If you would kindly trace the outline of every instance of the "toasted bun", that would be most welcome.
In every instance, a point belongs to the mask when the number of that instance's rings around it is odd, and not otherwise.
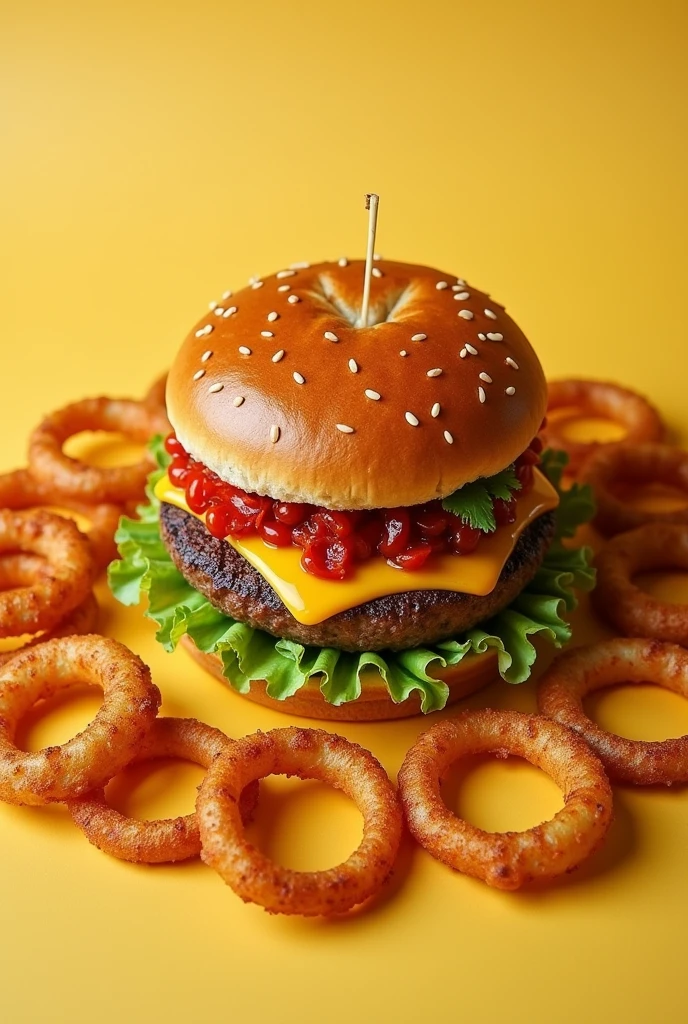
[[[393,702],[387,688],[376,671],[372,669],[363,680],[361,694],[358,699],[336,706],[327,702],[321,692],[317,681],[313,680],[282,702],[267,695],[265,682],[257,681],[251,684],[250,691],[242,696],[254,702],[290,715],[336,721],[374,721],[409,717],[421,713],[420,697],[416,694],[399,704]],[[449,687],[448,706],[466,697],[499,678],[496,653],[493,649],[481,655],[471,655],[455,666],[432,672],[434,676],[443,680]],[[227,686],[220,655],[200,652],[188,636],[184,636],[180,642],[200,665]]]
[[[528,340],[499,304],[463,281],[425,267],[379,260],[372,282],[368,326],[358,327],[365,264],[341,261],[279,272],[227,298],[198,323],[186,340],[170,372],[167,389],[168,414],[179,439],[189,453],[231,484],[284,501],[308,502],[339,510],[416,504],[449,494],[469,481],[499,472],[524,450],[538,430],[546,410],[547,390],[542,368]]]

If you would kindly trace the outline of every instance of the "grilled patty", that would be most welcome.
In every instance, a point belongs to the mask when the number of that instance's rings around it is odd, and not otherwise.
[[[522,533],[491,594],[482,597],[445,590],[421,590],[384,596],[345,611],[314,625],[303,625],[294,618],[273,589],[253,566],[227,542],[214,538],[199,519],[173,505],[162,503],[160,514],[162,538],[176,566],[191,585],[205,596],[213,606],[232,618],[269,633],[308,645],[338,648],[345,651],[397,650],[435,643],[462,633],[499,612],[513,600],[534,576],[553,538],[555,525],[553,512],[541,516]]]

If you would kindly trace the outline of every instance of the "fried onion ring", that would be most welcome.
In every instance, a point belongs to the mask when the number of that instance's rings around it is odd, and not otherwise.
[[[290,727],[258,733],[230,743],[229,749],[214,762],[200,787],[197,808],[204,862],[213,867],[244,901],[260,904],[270,912],[311,916],[343,913],[375,894],[390,874],[399,846],[402,828],[402,815],[397,795],[384,769],[370,752],[338,735],[321,730]],[[274,773],[318,780],[342,790],[356,803],[364,817],[363,839],[357,850],[341,865],[324,871],[300,872],[280,867],[260,852],[245,838],[238,806],[239,795],[248,783]]]
[[[154,433],[162,433],[169,428],[166,417],[150,405],[135,400],[102,397],[80,400],[52,413],[32,432],[29,445],[29,467],[32,474],[42,482],[54,488],[57,493],[95,504],[104,502],[120,503],[139,499],[143,496],[146,479],[153,466],[152,458],[147,451],[138,463],[127,466],[103,468],[92,466],[66,455],[62,450],[64,442],[73,435],[85,430],[118,432],[137,442],[146,443]]]
[[[93,632],[97,624],[99,609],[98,603],[93,593],[89,593],[85,600],[64,618],[57,626],[45,633],[41,633],[15,649],[0,652],[0,668],[24,651],[30,648],[56,638],[88,634]],[[0,567],[0,575],[4,575],[5,570]]]
[[[496,888],[514,890],[534,880],[547,880],[574,869],[600,845],[612,819],[612,793],[601,763],[575,734],[547,718],[514,712],[486,709],[466,712],[435,725],[422,734],[406,756],[399,774],[399,786],[409,828],[413,836],[431,855],[456,870],[475,877]],[[524,832],[488,833],[459,818],[445,806],[439,786],[450,765],[463,756],[490,752],[502,756],[519,755],[546,772],[563,790],[565,805],[552,819]]]
[[[53,628],[69,613],[85,600],[91,589],[94,573],[94,564],[87,540],[72,521],[44,511],[18,512],[0,510],[0,552],[26,552],[41,556],[46,560],[46,566],[32,584],[0,593],[0,637],[14,637]]]
[[[607,536],[634,529],[647,523],[688,523],[688,452],[672,446],[652,443],[632,444],[623,442],[602,448],[592,456],[583,469],[580,477],[592,486],[595,493],[597,508],[594,525]],[[636,486],[660,483],[674,487],[686,493],[687,507],[663,512],[653,512],[636,508],[615,493],[615,487],[622,483]]]
[[[50,486],[40,482],[30,474],[26,468],[0,474],[0,508],[16,510],[27,510],[47,505],[65,509],[76,513],[89,520],[91,525],[86,535],[91,546],[97,567],[104,568],[118,556],[117,548],[114,537],[121,516],[127,511],[125,507],[109,503],[88,504],[60,494]]]
[[[160,702],[160,693],[151,681],[149,670],[138,657],[116,640],[99,636],[87,635],[52,640],[21,652],[0,670],[0,799],[10,803],[35,805],[70,799],[101,786],[131,761],[154,721]],[[15,746],[14,737],[19,720],[38,701],[83,683],[101,685],[104,695],[103,704],[92,722],[79,734],[60,746],[51,746],[36,752],[26,752]]]
[[[647,571],[679,569],[688,571],[688,523],[684,525],[649,524],[632,531],[618,535],[606,544],[596,558],[597,583],[591,599],[595,609],[621,633],[628,637],[646,637],[688,646],[688,605],[661,602],[642,590],[632,582],[634,575]]]
[[[67,802],[72,819],[92,844],[110,855],[129,862],[150,864],[181,861],[197,856],[202,852],[196,813],[172,819],[141,821],[127,817],[109,806],[106,801],[104,787]],[[190,761],[207,769],[228,746],[230,740],[221,731],[194,719],[158,718],[130,764],[161,758],[173,758]],[[258,800],[258,782],[254,781],[241,793],[239,808],[244,825],[250,820]]]
[[[587,379],[569,379],[548,382],[548,414],[561,408],[576,408],[581,416],[598,417],[612,420],[626,429],[626,441],[661,441],[665,432],[664,424],[659,414],[646,398],[629,389],[613,383]],[[547,429],[547,440],[550,447],[563,449],[570,456],[569,469],[576,473],[591,454],[608,445],[599,441],[579,442],[566,437],[556,422],[550,416]]]
[[[617,638],[612,640],[572,650],[558,657],[542,678],[538,692],[538,704],[541,712],[580,734],[601,759],[612,779],[642,785],[667,784],[688,781],[688,735],[661,741],[631,740],[603,730],[588,718],[583,709],[582,700],[588,693],[620,683],[653,683],[688,698],[688,652],[679,646],[654,640]]]

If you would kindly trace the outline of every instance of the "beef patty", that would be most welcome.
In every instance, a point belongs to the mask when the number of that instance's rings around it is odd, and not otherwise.
[[[482,597],[453,591],[421,590],[384,596],[342,612],[314,625],[304,625],[295,619],[270,585],[250,563],[229,544],[212,536],[200,520],[173,505],[161,503],[160,519],[162,538],[176,566],[191,585],[205,596],[214,607],[230,617],[261,630],[308,645],[339,648],[346,651],[397,650],[431,644],[460,634],[496,614],[510,603],[535,575],[553,538],[555,525],[554,513],[547,513],[528,526],[519,539],[492,592]]]

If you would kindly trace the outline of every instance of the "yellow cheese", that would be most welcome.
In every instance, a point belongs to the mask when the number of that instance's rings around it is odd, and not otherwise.
[[[296,547],[276,548],[266,545],[260,537],[227,537],[227,541],[266,579],[298,622],[309,625],[318,623],[348,609],[382,596],[410,591],[431,589],[456,591],[482,596],[491,592],[521,533],[534,519],[559,505],[556,491],[541,473],[536,470],[532,490],[518,499],[516,521],[483,538],[475,552],[464,556],[448,554],[432,556],[427,566],[413,572],[392,567],[382,558],[373,558],[358,565],[351,578],[343,581],[326,581],[308,574],[300,565],[301,549]],[[190,512],[183,491],[171,484],[165,475],[155,487],[156,498]],[[206,516],[192,513],[203,522]]]

